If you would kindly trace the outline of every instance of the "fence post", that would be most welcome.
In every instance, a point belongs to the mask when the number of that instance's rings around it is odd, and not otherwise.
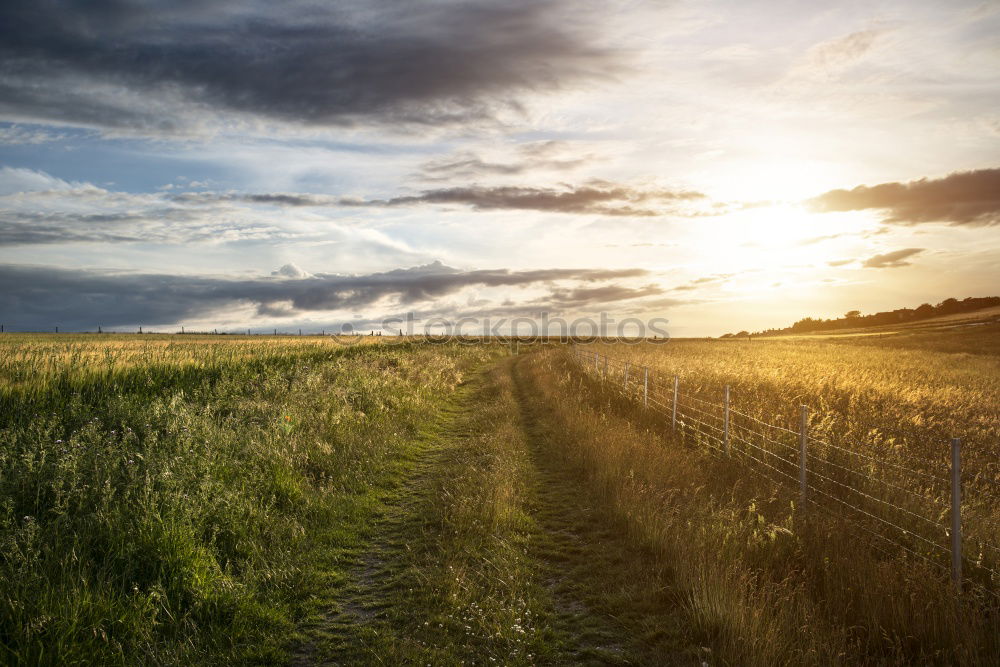
[[[604,357],[603,377],[605,381],[607,380],[608,370],[608,358],[609,357],[605,356]]]
[[[644,408],[648,408],[648,367],[643,367],[643,402]]]
[[[731,455],[729,430],[730,416],[730,385],[725,385],[724,406],[724,448],[727,456]]]
[[[961,522],[961,507],[960,438],[952,438],[951,443],[951,550],[952,564],[951,571],[954,584],[958,592],[961,592],[962,584],[962,545]]]
[[[676,431],[678,397],[679,389],[679,378],[676,374],[674,377],[673,397],[672,408],[672,431]]]
[[[595,350],[594,355],[594,369],[595,375],[599,373],[599,355]]]
[[[807,449],[808,427],[808,406],[801,406],[799,441],[800,449],[800,469],[799,473],[800,491],[800,496],[803,506],[807,498]]]

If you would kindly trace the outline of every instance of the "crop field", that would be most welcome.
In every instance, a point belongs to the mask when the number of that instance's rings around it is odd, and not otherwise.
[[[670,385],[676,375],[680,389],[680,403],[691,415],[708,421],[709,430],[721,421],[724,386],[730,386],[734,434],[742,430],[780,441],[775,445],[796,448],[801,405],[808,407],[810,435],[840,453],[837,462],[845,466],[866,460],[865,469],[928,499],[926,511],[936,519],[946,518],[948,489],[941,485],[950,475],[951,438],[961,438],[967,530],[1000,547],[1000,459],[997,455],[997,437],[1000,432],[1000,326],[989,330],[939,336],[906,336],[870,339],[758,339],[754,341],[674,341],[667,345],[595,345],[596,352],[637,368],[648,367],[654,386]],[[950,346],[963,338],[976,347],[977,354],[935,349],[934,342]],[[1000,551],[992,550],[981,557],[996,565]],[[666,386],[667,401],[672,399],[672,386]]]
[[[0,662],[12,664],[612,664],[747,665],[802,664],[995,664],[1000,651],[1000,552],[1000,414],[1000,348],[995,330],[976,329],[837,339],[674,340],[666,343],[529,344],[472,341],[432,344],[421,339],[340,341],[330,337],[7,335],[0,336]],[[950,439],[961,438],[964,568],[961,593],[948,572]],[[804,504],[798,492],[795,454],[803,405],[808,407],[811,497]],[[732,454],[720,453],[716,436],[725,386],[730,392]],[[676,376],[680,416],[672,423],[669,407]]]

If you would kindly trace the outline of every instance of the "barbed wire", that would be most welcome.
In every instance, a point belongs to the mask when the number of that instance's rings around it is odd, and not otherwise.
[[[768,423],[757,418],[737,410],[730,407],[730,413],[744,417],[764,426],[770,428],[798,436],[798,432],[781,426]]]
[[[920,501],[934,503],[939,502],[941,500],[921,494],[883,479],[873,477],[863,472],[846,467],[835,462],[827,458],[817,457],[807,450],[807,456],[813,460],[826,465],[832,466],[847,473],[857,476],[875,483],[907,494]]]
[[[947,535],[950,528],[937,518],[931,518],[873,494],[872,489],[891,489],[943,510],[942,500],[922,494],[873,474],[878,466],[934,482],[935,486],[948,484],[950,480],[946,477],[860,452],[815,436],[806,431],[806,442],[826,448],[828,453],[839,452],[861,461],[867,461],[866,470],[852,468],[806,449],[804,458],[814,464],[807,469],[805,500],[829,515],[852,524],[878,540],[947,572],[948,568],[902,542],[904,538],[936,553],[951,554],[950,549],[906,527],[835,495],[832,490],[816,484],[829,484],[927,526]],[[799,432],[767,422],[729,406],[729,447],[725,450],[727,430],[707,421],[725,423],[726,404],[710,401],[679,390],[679,383],[669,383],[643,366],[610,359],[609,363],[622,370],[622,384],[616,387],[625,396],[638,400],[658,414],[675,420],[683,436],[690,435],[706,446],[706,451],[725,460],[733,455],[750,460],[779,476],[775,476],[749,465],[751,471],[782,487],[799,486],[801,481],[798,477],[768,462],[769,457],[788,467],[801,470],[802,463],[752,442],[757,439],[799,454],[798,448],[738,422],[734,416],[754,422],[762,427],[801,437]],[[820,502],[811,492],[851,513],[899,534],[896,538],[869,528],[855,519]],[[817,470],[815,464],[830,466],[870,484],[871,488],[862,488]],[[995,580],[1000,579],[1000,572],[981,560],[967,563],[971,568]],[[962,539],[999,554],[1000,549],[976,534],[965,534]],[[966,582],[996,598],[1000,596],[977,582],[964,577]],[[977,475],[974,481],[1000,487],[1000,482]],[[599,360],[610,358],[595,352],[595,372],[600,373]],[[982,523],[998,526],[990,517],[982,517]],[[694,403],[722,413],[710,412]],[[760,457],[754,455],[751,450],[761,452]],[[872,543],[873,547],[885,553],[883,549]],[[606,371],[602,378],[609,379]]]
[[[756,435],[762,439],[772,443],[789,449],[798,454],[799,449],[797,447],[775,440],[746,427],[731,422],[730,425],[731,426]]]
[[[947,483],[949,479],[921,471],[915,470],[892,462],[881,459],[853,450],[836,445],[807,434],[808,439],[818,444],[824,445],[856,457],[866,459],[880,465],[886,465],[911,474],[928,478],[940,482]]]
[[[871,495],[855,487],[843,483],[825,475],[813,469],[809,469],[809,476],[821,478],[861,496],[902,512],[912,517],[927,523],[937,528],[947,531],[950,527],[907,509]]]

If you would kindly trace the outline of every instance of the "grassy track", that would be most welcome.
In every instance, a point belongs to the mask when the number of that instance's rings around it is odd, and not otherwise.
[[[677,618],[678,600],[669,587],[669,569],[655,563],[650,553],[632,547],[619,527],[606,521],[573,479],[559,471],[544,440],[544,430],[532,405],[532,398],[514,378],[519,358],[492,369],[461,392],[453,409],[423,453],[414,475],[382,520],[374,546],[355,563],[349,594],[325,621],[312,626],[310,638],[299,652],[300,664],[324,663],[335,664],[696,664]]]
[[[554,607],[553,624],[565,639],[565,662],[576,664],[699,664],[695,657],[705,652],[694,645],[682,612],[683,598],[676,583],[672,567],[648,548],[629,539],[626,526],[602,505],[600,497],[567,466],[554,433],[563,429],[545,402],[540,399],[530,375],[531,358],[522,358],[513,368],[518,404],[530,443],[530,456],[535,468],[536,494],[530,508],[540,530],[535,546]]]

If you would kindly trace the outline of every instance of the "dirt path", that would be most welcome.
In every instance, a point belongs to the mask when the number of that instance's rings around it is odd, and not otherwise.
[[[536,497],[533,512],[540,528],[536,552],[547,576],[546,584],[552,595],[555,613],[553,620],[568,640],[566,646],[574,663],[611,664],[700,664],[682,632],[683,626],[679,609],[681,602],[669,585],[671,574],[658,565],[651,554],[631,546],[620,526],[596,506],[584,486],[552,457],[547,431],[558,426],[547,421],[545,406],[539,403],[519,363],[512,367],[522,426],[528,436],[532,461],[537,476]]]
[[[426,486],[440,465],[444,450],[457,428],[456,421],[469,410],[474,381],[460,387],[450,406],[442,412],[431,430],[423,434],[421,446],[415,459],[409,462],[397,489],[386,499],[378,520],[372,528],[370,546],[352,558],[348,582],[337,591],[336,599],[322,615],[310,622],[302,629],[306,638],[295,645],[290,664],[295,667],[364,663],[388,664],[366,645],[373,635],[395,596],[392,584],[396,574],[392,570],[399,567],[399,555],[406,547],[407,524],[417,512]]]
[[[433,433],[398,492],[387,505],[368,549],[358,556],[335,607],[308,631],[308,638],[296,655],[295,664],[697,664],[679,629],[676,600],[664,583],[670,576],[656,567],[649,555],[630,547],[618,528],[589,503],[586,492],[573,477],[558,469],[547,452],[545,410],[532,397],[529,382],[519,368],[525,357],[506,359],[469,382]]]

